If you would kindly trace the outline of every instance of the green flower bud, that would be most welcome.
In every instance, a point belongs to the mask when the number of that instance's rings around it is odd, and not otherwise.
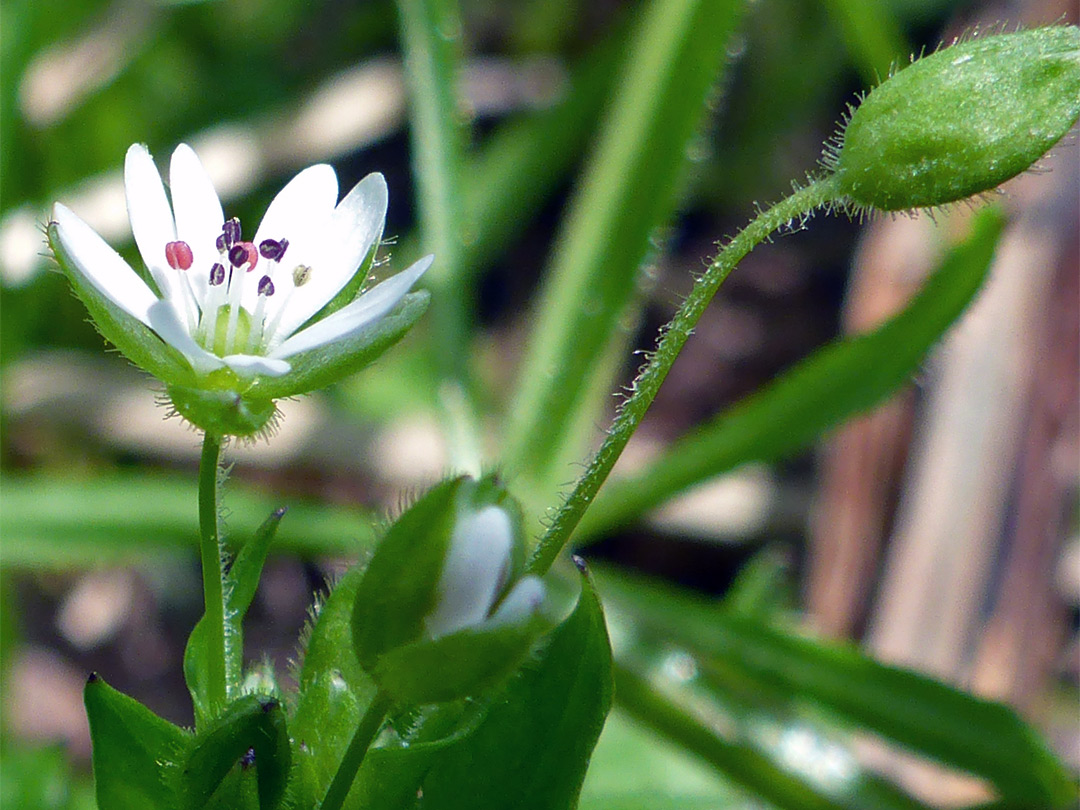
[[[559,622],[570,599],[551,577],[523,576],[525,553],[519,508],[492,479],[458,478],[438,485],[408,510],[388,531],[367,567],[358,587],[352,620],[353,640],[358,659],[384,692],[405,703],[434,703],[473,695],[503,680],[516,669],[539,636]]]
[[[975,37],[916,61],[873,89],[851,115],[838,140],[838,145],[825,156],[824,162],[834,173],[839,192],[855,207],[895,211],[940,205],[985,192],[1029,168],[1069,131],[1080,115],[1080,31],[1074,26],[1057,26],[1009,34]]]

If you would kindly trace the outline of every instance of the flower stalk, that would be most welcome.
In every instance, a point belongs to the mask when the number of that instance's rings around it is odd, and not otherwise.
[[[340,810],[350,790],[361,765],[371,745],[382,726],[392,704],[391,698],[383,691],[376,693],[360,721],[341,762],[322,801],[319,805],[319,810]]]
[[[840,197],[834,175],[828,175],[811,182],[760,214],[718,252],[703,275],[699,277],[689,295],[665,329],[651,358],[635,379],[630,397],[623,403],[604,441],[573,489],[554,516],[549,528],[541,538],[528,564],[527,571],[540,574],[547,571],[567,544],[572,534],[651,405],[660,387],[700,318],[723,282],[738,263],[755,247],[779,229],[807,218],[820,208],[835,203]]]
[[[219,709],[225,705],[228,691],[225,616],[225,596],[219,526],[219,467],[222,443],[220,437],[207,432],[204,437],[199,476],[199,497],[200,552],[204,597],[205,619],[209,627],[207,648],[208,686],[207,700],[211,706]]]

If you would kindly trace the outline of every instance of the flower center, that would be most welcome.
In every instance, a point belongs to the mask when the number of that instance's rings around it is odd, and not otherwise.
[[[275,293],[274,276],[289,246],[288,239],[263,239],[258,246],[243,240],[240,220],[234,217],[226,221],[216,240],[218,259],[209,269],[207,291],[202,297],[188,284],[199,311],[192,321],[193,336],[200,345],[219,356],[262,353],[274,337],[287,301],[283,301],[271,318],[266,315],[267,302]],[[168,264],[173,270],[186,271],[190,269],[194,261],[192,248],[183,240],[166,243],[165,256]],[[242,305],[247,278],[259,263],[260,257],[265,260],[262,274],[251,277],[256,286],[256,303],[253,311]],[[311,267],[298,265],[290,271],[293,283],[286,297],[310,279]]]

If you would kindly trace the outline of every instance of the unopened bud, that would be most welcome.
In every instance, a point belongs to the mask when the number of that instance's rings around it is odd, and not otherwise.
[[[1029,168],[1070,130],[1080,114],[1080,31],[1074,26],[1057,26],[1015,33],[973,38],[913,62],[870,92],[850,117],[835,149],[824,160],[833,171],[841,193],[856,207],[893,211],[938,206],[987,191]]]

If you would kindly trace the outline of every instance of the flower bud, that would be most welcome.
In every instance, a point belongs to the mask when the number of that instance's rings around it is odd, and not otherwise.
[[[1074,26],[1056,26],[1010,34],[976,37],[918,60],[874,88],[853,112],[838,140],[840,144],[823,160],[834,172],[839,191],[855,207],[894,211],[941,205],[981,193],[1028,169],[1068,131],[1080,115],[1080,31]]]
[[[538,637],[557,623],[555,595],[547,582],[536,576],[523,576],[525,552],[519,508],[492,479],[458,478],[439,485],[414,504],[387,532],[359,583],[352,620],[353,639],[358,658],[383,691],[406,703],[432,703],[469,696],[495,684],[514,671]]]

